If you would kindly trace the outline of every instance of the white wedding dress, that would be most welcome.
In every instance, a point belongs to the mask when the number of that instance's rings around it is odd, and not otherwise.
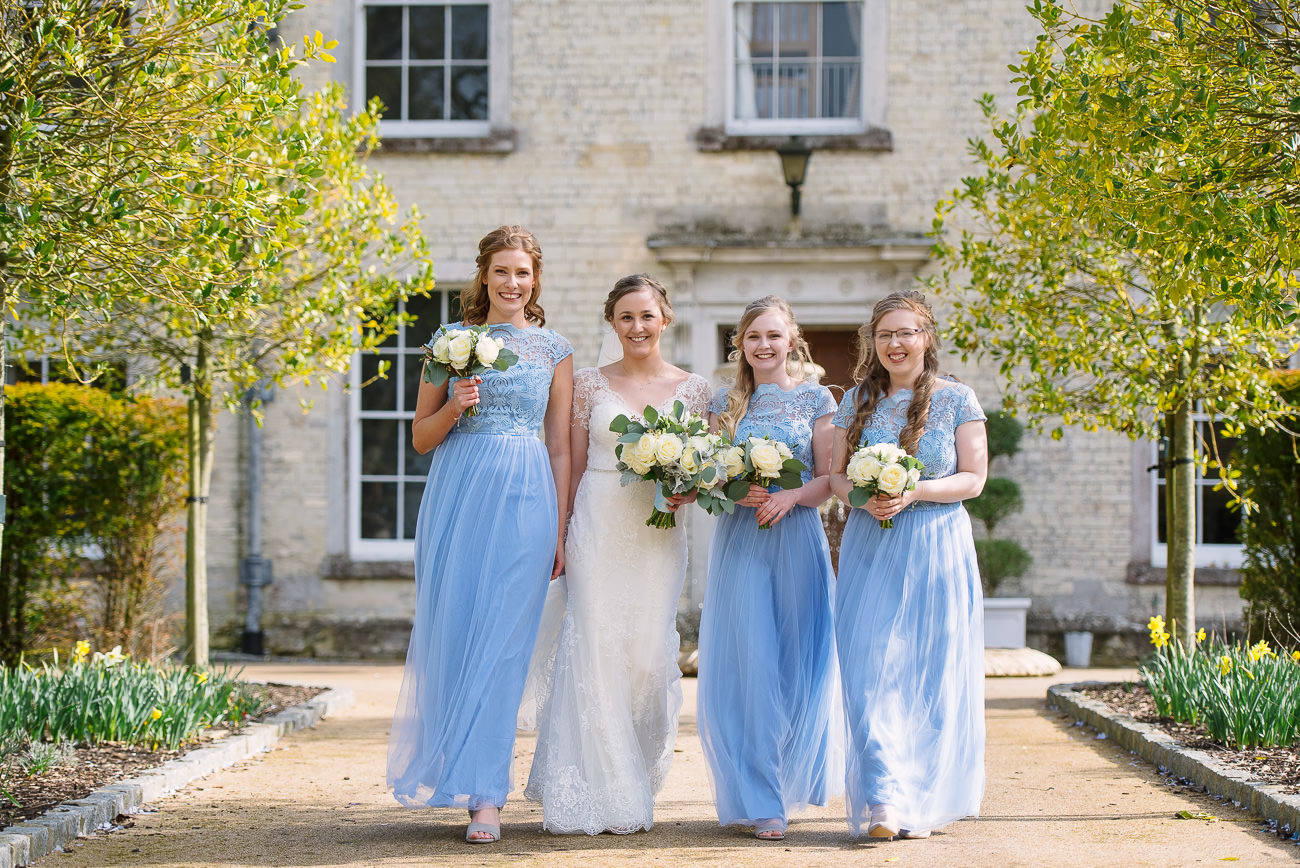
[[[538,743],[524,796],[543,803],[543,828],[553,833],[629,833],[652,828],[654,801],[671,764],[681,702],[676,615],[686,567],[684,526],[666,530],[644,525],[653,508],[654,485],[645,481],[622,487],[614,453],[617,436],[608,426],[618,414],[639,416],[642,408],[630,409],[597,368],[579,370],[574,377],[574,422],[589,429],[588,465],[579,485],[565,546],[566,573],[551,589],[521,715],[524,725],[534,709],[537,715]],[[674,396],[657,409],[667,410],[676,399],[698,415],[706,411],[710,390],[705,379],[693,374],[676,388]],[[558,636],[554,626],[564,605]]]

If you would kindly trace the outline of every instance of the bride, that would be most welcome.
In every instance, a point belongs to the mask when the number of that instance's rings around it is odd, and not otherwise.
[[[644,525],[653,508],[654,485],[645,481],[622,487],[614,453],[617,435],[609,430],[610,422],[620,414],[640,417],[647,404],[666,411],[677,400],[699,415],[708,409],[708,381],[668,364],[661,356],[660,337],[674,317],[663,285],[643,273],[618,280],[605,302],[604,314],[621,344],[622,359],[575,373],[572,430],[571,520],[565,545],[566,574],[551,592],[567,591],[567,603],[557,641],[541,638],[532,664],[538,712],[538,741],[525,797],[543,802],[543,828],[553,833],[629,833],[652,828],[654,797],[661,787],[671,762],[681,698],[676,612],[686,567],[684,527],[666,530]],[[679,495],[669,502],[674,511],[686,499]]]

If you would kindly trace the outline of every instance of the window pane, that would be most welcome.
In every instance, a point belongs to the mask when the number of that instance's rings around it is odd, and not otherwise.
[[[409,32],[410,58],[420,60],[438,60],[445,59],[445,6],[411,6],[409,13]]]
[[[488,71],[486,66],[478,67],[467,67],[459,66],[454,68],[452,75],[451,120],[486,120],[488,116]]]
[[[407,426],[402,420],[390,419],[361,419],[361,474],[366,475],[398,475],[397,457],[398,437]]]
[[[822,56],[829,58],[860,58],[860,30],[861,12],[859,3],[824,3],[822,7]]]
[[[779,91],[777,105],[777,118],[804,118],[811,117],[810,111],[812,102],[810,95],[811,78],[808,62],[782,62],[779,67]]]
[[[376,96],[383,102],[383,116],[390,119],[401,119],[401,69],[396,67],[379,67],[367,66],[366,71],[366,82],[365,91],[367,101]]]
[[[399,6],[367,6],[366,11],[366,59],[375,60],[401,60],[403,7]]]
[[[774,53],[774,3],[741,4],[736,5],[736,19],[738,50],[737,57],[772,57]]]
[[[421,378],[423,362],[423,353],[417,354],[404,354],[403,361],[405,368],[404,399],[403,410],[413,412],[416,406]]]
[[[396,362],[396,357],[388,354],[382,355],[368,353],[361,355],[361,377],[364,384],[361,390],[361,410],[366,411],[389,411],[398,409],[396,403],[397,395],[396,372],[390,364],[386,379],[374,379],[378,373],[381,361]]]
[[[405,301],[405,311],[415,318],[415,322],[407,326],[406,338],[405,342],[408,347],[414,347],[426,343],[441,323],[441,304],[443,293],[435,291],[428,296],[412,296]]]
[[[361,537],[371,539],[396,539],[397,483],[366,482],[361,485],[360,512]]]
[[[444,78],[445,72],[442,67],[414,67],[409,70],[410,91],[407,119],[414,120],[444,120]]]
[[[488,56],[488,7],[484,5],[459,5],[452,8],[452,58],[456,60],[486,60]]]
[[[777,33],[778,49],[778,56],[782,58],[805,58],[817,55],[816,32],[812,26],[813,19],[818,9],[817,5],[804,3],[786,3],[780,5],[779,28]]]
[[[408,477],[422,477],[427,476],[433,454],[432,450],[422,455],[416,452],[411,444],[410,431],[410,422],[403,424],[403,443],[405,464],[404,469],[404,475]]]
[[[821,117],[840,118],[857,116],[860,99],[859,79],[860,67],[856,61],[850,62],[824,61],[822,67]]]
[[[1211,485],[1201,486],[1201,521],[1202,537],[1198,542],[1209,544],[1219,544],[1234,545],[1238,542],[1236,532],[1240,522],[1240,512],[1228,509],[1232,496],[1225,490],[1215,491]]]
[[[415,535],[419,509],[424,489],[424,483],[409,483],[404,486],[405,498],[404,507],[404,539],[414,539]]]

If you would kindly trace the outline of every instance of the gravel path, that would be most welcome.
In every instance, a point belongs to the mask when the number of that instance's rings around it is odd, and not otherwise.
[[[796,818],[784,843],[763,843],[737,830],[717,827],[695,724],[694,679],[685,679],[686,698],[675,764],[657,806],[655,829],[632,836],[553,836],[540,834],[540,806],[515,800],[506,807],[503,842],[488,847],[464,844],[465,813],[451,810],[408,811],[395,804],[383,781],[387,733],[401,673],[399,666],[257,664],[246,668],[249,678],[352,688],[357,703],[312,730],[290,736],[267,754],[203,780],[155,805],[157,812],[137,815],[128,829],[77,842],[73,852],[46,857],[39,866],[350,866],[481,865],[561,866],[808,865],[1192,865],[1197,864],[1296,865],[1300,848],[1265,831],[1261,822],[1219,801],[1168,783],[1151,767],[1045,706],[1046,689],[1052,683],[1133,678],[1129,670],[1067,670],[1048,678],[1000,678],[987,681],[988,785],[980,820],[960,822],[924,841],[875,842],[849,839],[841,801]],[[533,738],[524,734],[518,741],[515,778],[521,784],[531,758]],[[1178,811],[1213,813],[1218,821],[1175,819]]]

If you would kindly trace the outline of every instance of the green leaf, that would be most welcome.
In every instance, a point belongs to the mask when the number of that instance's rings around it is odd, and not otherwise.
[[[609,426],[609,430],[616,433],[623,433],[627,431],[631,422],[628,416],[621,414],[613,419]]]
[[[450,374],[444,366],[434,363],[428,363],[424,367],[422,380],[435,386],[441,386],[448,382],[450,378]]]

